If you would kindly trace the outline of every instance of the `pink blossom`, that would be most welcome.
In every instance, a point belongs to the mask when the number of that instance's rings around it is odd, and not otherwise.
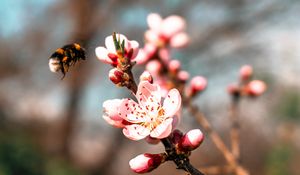
[[[155,83],[159,85],[160,86],[160,90],[161,96],[165,98],[167,95],[169,91],[172,87],[171,88],[172,84],[173,83],[170,83],[167,77],[160,76],[158,75],[159,76],[155,76]]]
[[[123,125],[127,122],[122,118],[120,117],[118,113],[120,104],[122,103],[122,100],[118,99],[115,99],[111,100],[106,100],[103,104],[104,113],[103,117],[105,120],[105,121],[114,126],[120,128],[122,128],[126,125]]]
[[[204,140],[204,136],[200,129],[193,129],[195,130],[191,130],[188,132],[181,138],[180,143],[180,147],[185,150],[189,150],[190,151],[195,149],[200,146],[200,145],[203,141]]]
[[[144,47],[145,48],[141,48],[138,53],[135,59],[133,60],[137,62],[137,64],[143,64],[149,60],[155,53],[157,48],[156,47],[156,46],[150,43],[146,43]]]
[[[188,36],[184,31],[186,27],[186,25],[185,21],[182,17],[175,15],[170,16],[164,19],[161,18],[161,16],[155,13],[153,13],[148,15],[147,20],[148,25],[150,29],[145,33],[145,37],[148,42],[154,43],[159,47],[163,46],[168,43],[170,42],[171,46],[176,48],[185,46],[189,41],[189,37]]]
[[[123,130],[124,135],[130,139],[135,140],[139,140],[144,138],[150,135],[151,137],[161,139],[169,136],[173,128],[173,122],[176,122],[177,119],[174,120],[174,117],[180,108],[181,104],[181,97],[178,90],[174,89],[170,90],[167,96],[164,100],[163,105],[161,102],[161,97],[160,88],[158,85],[149,83],[148,81],[141,81],[139,85],[137,90],[136,97],[138,99],[138,103],[130,99],[124,99],[121,104],[119,110],[119,116],[131,124],[126,126]]]
[[[100,61],[102,61],[109,64],[113,64],[114,65],[118,63],[118,58],[121,56],[120,53],[118,53],[114,43],[113,36],[113,35],[106,37],[105,42],[105,46],[107,47],[97,47],[95,50],[96,55]],[[139,43],[136,41],[132,40],[128,40],[124,35],[120,34],[116,34],[117,40],[121,43],[124,41],[125,48],[124,55],[126,57],[129,59],[133,60],[136,56],[138,54],[139,48]]]
[[[138,155],[138,156],[130,160],[129,163],[130,167],[134,172],[139,173],[146,173],[151,171],[156,168],[164,161],[164,157],[160,154],[152,154],[146,153],[144,154]]]

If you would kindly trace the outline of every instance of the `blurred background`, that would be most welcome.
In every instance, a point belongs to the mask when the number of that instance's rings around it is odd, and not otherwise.
[[[296,0],[190,0],[186,1],[174,0],[141,0],[137,1],[129,0],[98,0],[1,0],[0,5],[0,121],[0,175],[99,175],[113,174],[122,175],[135,174],[129,169],[128,160],[143,152],[158,153],[163,151],[163,145],[150,145],[143,141],[136,142],[125,138],[120,129],[113,128],[102,119],[102,104],[104,100],[129,96],[127,89],[116,88],[108,78],[109,65],[105,65],[96,59],[94,51],[96,46],[104,45],[105,37],[115,31],[125,34],[130,39],[136,40],[143,46],[143,34],[147,28],[146,18],[149,13],[154,12],[161,14],[164,18],[175,13],[186,19],[188,33],[192,39],[191,44],[186,49],[172,50],[173,57],[182,61],[183,69],[188,70],[192,76],[199,75],[207,77],[209,81],[209,88],[194,101],[208,117],[213,126],[229,146],[229,124],[228,120],[230,99],[226,91],[227,85],[238,80],[239,67],[247,63],[254,67],[255,78],[264,80],[268,85],[268,92],[254,100],[244,99],[240,106],[242,164],[254,175],[293,175],[300,174],[299,166],[300,156],[300,24],[300,1]],[[87,49],[87,60],[71,68],[65,78],[61,81],[61,75],[50,73],[48,66],[48,58],[58,48],[73,41],[81,44]],[[207,136],[205,142],[191,155],[191,161],[197,168],[227,164],[222,155]],[[171,162],[167,162],[149,174],[185,174]],[[182,122],[178,127],[185,132],[194,128],[200,128],[184,109]],[[136,78],[143,69],[143,66],[135,66]]]

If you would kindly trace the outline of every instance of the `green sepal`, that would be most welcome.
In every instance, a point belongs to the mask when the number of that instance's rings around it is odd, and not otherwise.
[[[119,41],[118,41],[116,36],[116,32],[113,32],[113,39],[116,51],[118,52],[121,48],[120,47]]]

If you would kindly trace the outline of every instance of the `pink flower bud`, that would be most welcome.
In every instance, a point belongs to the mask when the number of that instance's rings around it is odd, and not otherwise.
[[[147,81],[152,84],[153,82],[153,78],[149,72],[148,71],[144,71],[141,75],[140,77],[140,81]]]
[[[249,79],[252,75],[253,71],[252,66],[248,65],[245,65],[241,67],[240,72],[240,79],[243,80],[249,80]]]
[[[187,71],[179,71],[177,77],[180,81],[185,82],[188,80],[190,75],[189,74]]]
[[[181,139],[180,144],[180,148],[182,148],[184,150],[190,151],[195,149],[200,146],[200,145],[203,141],[204,140],[204,136],[200,129],[193,129],[195,130],[191,130],[184,135]]]
[[[124,72],[123,72],[120,70],[116,68],[114,68],[110,70],[109,73],[109,78],[114,84],[118,84],[124,81],[123,78]]]
[[[262,81],[258,80],[254,80],[250,82],[249,83],[247,86],[247,91],[249,95],[253,96],[257,96],[261,95],[265,92],[266,88],[266,84]]]
[[[176,129],[172,132],[171,138],[173,143],[175,144],[179,143],[179,142],[181,139],[183,135],[183,134],[180,130]]]
[[[194,96],[198,93],[204,90],[207,86],[207,81],[204,77],[200,76],[195,76],[197,77],[193,77],[190,83],[190,86],[188,92],[188,96]]]
[[[171,60],[168,65],[169,70],[173,73],[177,73],[180,69],[181,65],[180,61],[176,60]]]
[[[159,74],[159,73],[162,68],[162,67],[161,63],[157,60],[153,60],[149,62],[148,62],[146,66],[146,70],[149,71],[150,74],[154,76]]]
[[[159,166],[164,160],[163,156],[160,154],[152,154],[146,153],[144,154],[138,155],[138,156],[130,160],[129,163],[130,167],[134,172],[139,173],[146,173],[151,171]]]
[[[176,48],[181,48],[187,46],[190,41],[190,39],[188,35],[186,33],[182,32],[175,35],[175,36],[171,38],[170,42],[170,46]]]

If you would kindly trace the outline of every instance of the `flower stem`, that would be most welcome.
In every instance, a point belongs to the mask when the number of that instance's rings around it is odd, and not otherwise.
[[[240,128],[238,116],[238,109],[239,97],[232,97],[232,102],[230,108],[230,117],[232,125],[231,128],[230,132],[231,142],[231,147],[232,153],[235,157],[238,162],[240,161]]]
[[[165,146],[166,156],[167,156],[166,160],[170,160],[174,162],[179,170],[180,169],[181,169],[187,172],[191,175],[203,175],[205,174],[192,166],[189,161],[189,157],[190,153],[185,154],[176,152],[176,148],[175,145],[171,142],[169,138],[165,138],[161,140],[164,146]]]

